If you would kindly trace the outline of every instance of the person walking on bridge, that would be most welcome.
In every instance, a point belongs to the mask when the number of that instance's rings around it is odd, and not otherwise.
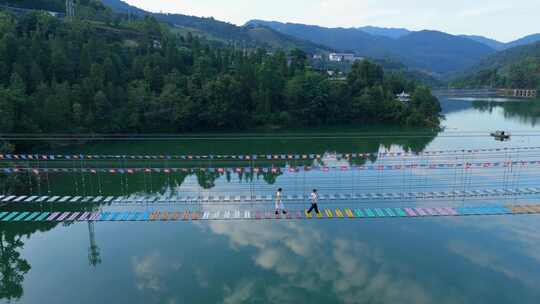
[[[307,213],[310,214],[314,209],[317,214],[320,214],[317,203],[318,201],[318,196],[317,189],[314,189],[310,196],[311,203],[311,207],[308,211]]]
[[[282,195],[283,189],[281,188],[280,187],[277,191],[276,195],[275,208],[275,214],[277,215],[282,211],[284,215],[285,214],[287,213],[285,210],[282,200]]]

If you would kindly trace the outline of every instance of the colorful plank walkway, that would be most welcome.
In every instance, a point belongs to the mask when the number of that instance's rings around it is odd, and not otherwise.
[[[132,212],[123,211],[109,212],[32,212],[24,211],[0,212],[0,222],[75,222],[98,221],[124,222],[131,221],[166,221],[231,220],[299,220],[332,219],[360,219],[393,218],[413,218],[469,216],[520,215],[540,214],[540,205],[510,205],[506,206],[498,205],[486,205],[477,207],[464,207],[452,208],[448,207],[428,208],[360,208],[352,209],[348,208],[324,209],[318,214],[312,213],[307,215],[307,210],[301,211],[291,211],[286,214],[276,215],[272,212],[230,210],[209,212],[187,211],[180,212],[178,211]]]

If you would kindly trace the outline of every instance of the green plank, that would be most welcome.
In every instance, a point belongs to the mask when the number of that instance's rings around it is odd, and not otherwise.
[[[389,208],[385,208],[384,210],[389,216],[394,217],[397,215],[393,212],[393,210]]]
[[[366,213],[368,217],[375,217],[375,215],[373,211],[371,209],[367,208],[366,210],[365,208],[365,213]]]
[[[403,209],[399,208],[394,208],[395,211],[398,216],[402,217],[406,217],[407,215]]]
[[[35,219],[40,213],[41,215],[41,212],[33,212],[31,215],[24,219],[24,221],[31,221]]]
[[[361,218],[365,218],[366,216],[361,209],[355,209],[354,212],[355,213],[357,217]]]
[[[383,211],[383,210],[379,208],[375,208],[375,212],[378,218],[379,217],[386,217],[386,216]]]
[[[7,215],[9,213],[7,212],[0,212],[0,219]]]
[[[40,222],[45,220],[50,214],[50,212],[45,212],[43,213],[38,217],[34,220]]]
[[[24,212],[22,213],[13,220],[14,221],[20,221],[24,218],[28,216],[31,213],[29,212]]]
[[[9,221],[15,217],[20,213],[18,212],[13,212],[11,213],[7,216],[2,219],[2,221],[7,221],[5,222]]]

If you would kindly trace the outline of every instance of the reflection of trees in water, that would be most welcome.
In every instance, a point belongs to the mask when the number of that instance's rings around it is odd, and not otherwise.
[[[534,127],[540,122],[540,102],[532,101],[503,102],[496,102],[478,101],[473,102],[473,107],[477,110],[481,112],[485,112],[492,113],[495,108],[499,107],[503,108],[504,112],[504,117],[508,119],[515,119],[524,124],[528,124]]]
[[[23,294],[23,286],[24,276],[31,268],[30,264],[26,260],[22,258],[19,251],[23,248],[24,244],[21,239],[22,235],[13,234],[4,226],[0,232],[0,273],[1,277],[0,284],[0,299],[12,300],[21,298]]]
[[[91,266],[95,267],[102,262],[100,252],[99,246],[97,244],[95,237],[94,222],[89,221],[88,223],[89,239],[90,246],[89,247],[89,251],[88,255],[89,263]]]
[[[254,161],[226,161],[222,160],[186,161],[175,160],[146,162],[130,161],[122,162],[123,168],[137,168],[153,167],[157,168],[178,167],[197,169],[192,172],[172,172],[168,173],[142,172],[131,174],[86,173],[82,174],[57,174],[49,173],[50,183],[42,186],[51,187],[51,192],[60,195],[129,195],[137,193],[159,193],[163,194],[175,191],[186,182],[189,177],[194,177],[199,187],[207,190],[215,188],[217,180],[223,178],[229,183],[234,179],[245,183],[261,180],[270,185],[274,184],[286,172],[247,172],[243,170],[239,172],[218,172],[215,168],[229,168],[262,167],[266,168],[291,166],[296,167],[307,167],[317,165],[326,165],[324,160],[306,160],[302,159],[276,160],[268,160],[264,158]],[[326,141],[318,140],[305,146],[300,143],[292,141],[287,141],[288,152],[283,154],[287,155],[296,154],[300,155],[313,154],[324,155],[357,152],[378,153],[381,147],[388,149],[397,146],[407,152],[421,152],[436,137],[437,131],[425,131],[404,133],[402,137],[385,135],[382,132],[380,137],[352,138],[348,141],[343,139]],[[377,162],[377,155],[366,158],[341,159],[353,165],[363,165],[369,162]],[[98,163],[86,162],[85,166],[115,167],[121,169],[118,162],[108,161],[102,161]],[[246,151],[230,151],[230,154],[240,154]],[[205,167],[205,171],[198,170]]]
[[[4,223],[0,229],[0,299],[4,299],[9,301],[19,299],[23,296],[23,287],[24,277],[31,268],[30,263],[21,257],[21,252],[24,246],[23,237],[28,237],[37,232],[45,232],[53,229],[60,223],[52,222],[24,222],[24,224],[14,223]],[[29,179],[24,175],[6,175],[0,174],[0,189],[9,191],[14,194],[26,194],[31,192],[27,184],[37,183],[37,179]],[[96,243],[93,228],[89,226],[89,236],[90,240],[89,255],[90,264],[95,267],[102,262],[99,253],[99,248]],[[71,206],[65,204],[59,204],[54,207],[58,210],[73,211],[94,211],[98,209],[98,205]],[[38,211],[42,211],[40,206],[27,205],[24,210],[31,212]],[[8,206],[4,211],[10,211],[11,207]],[[62,223],[65,225],[71,225],[68,223]]]
[[[45,232],[51,230],[56,227],[57,223],[48,223],[26,222],[24,224],[14,223],[5,223],[0,230],[0,299],[13,300],[20,299],[23,295],[23,287],[24,277],[31,268],[30,262],[21,257],[21,252],[24,247],[23,237],[28,238],[33,234],[37,232]]]

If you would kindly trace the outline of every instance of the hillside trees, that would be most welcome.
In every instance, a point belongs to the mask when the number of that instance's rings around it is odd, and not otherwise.
[[[386,75],[379,65],[365,61],[355,63],[346,81],[331,79],[327,75],[310,69],[306,54],[301,51],[267,53],[264,49],[252,50],[237,49],[233,47],[213,48],[202,43],[195,36],[177,37],[151,18],[123,23],[139,34],[135,36],[112,33],[85,21],[63,22],[44,13],[32,13],[17,18],[0,12],[0,113],[3,118],[0,126],[3,132],[52,132],[61,133],[98,132],[175,132],[224,129],[235,130],[261,126],[310,126],[334,124],[384,122],[404,124],[410,121],[409,116],[415,115],[415,124],[430,124],[438,121],[438,104],[427,88],[420,90],[410,107],[395,100],[395,94],[403,90],[411,92],[417,88],[416,84],[392,74]],[[97,5],[94,9],[99,15],[100,9]]]

